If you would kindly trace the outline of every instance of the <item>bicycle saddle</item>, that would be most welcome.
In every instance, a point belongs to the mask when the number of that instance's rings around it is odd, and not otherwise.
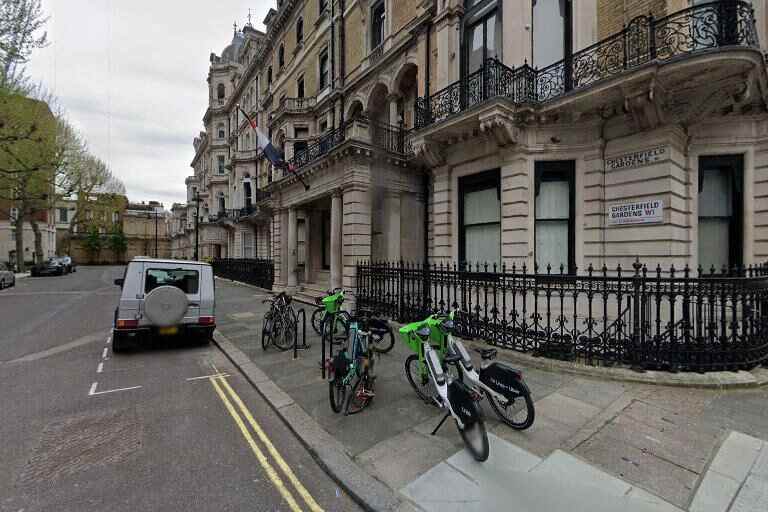
[[[459,355],[451,354],[444,356],[444,363],[447,364],[455,364],[461,361],[462,359],[463,358]]]
[[[444,320],[441,325],[447,331],[452,331],[454,328],[454,321],[452,320]]]
[[[476,352],[482,356],[480,357],[484,360],[495,359],[497,355],[497,350],[495,349],[477,349],[476,347],[475,352]]]

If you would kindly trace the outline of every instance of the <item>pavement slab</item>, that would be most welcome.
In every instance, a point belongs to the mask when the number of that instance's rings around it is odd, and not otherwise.
[[[535,403],[537,417],[546,417],[550,418],[575,429],[579,428],[600,412],[600,408],[585,402],[564,395],[559,392],[555,392]]]
[[[479,485],[445,462],[441,462],[413,482],[401,489],[402,493],[427,512],[478,512],[489,509],[483,509],[481,502],[481,491]]]
[[[428,436],[412,430],[408,430],[380,442],[356,456],[356,461],[390,487],[396,489],[402,488],[442,461],[446,459],[456,452],[456,446],[445,440]]]
[[[763,447],[763,442],[753,437],[734,431],[728,436],[710,465],[710,469],[730,478],[738,482],[744,481],[752,468],[760,453]]]
[[[637,485],[657,495],[675,505],[681,507],[686,505],[698,479],[699,474],[660,458],[604,433],[600,432],[583,443],[574,450],[575,454],[598,466],[609,473],[629,482]]]
[[[694,498],[690,505],[689,512],[723,512],[727,511],[732,501],[736,495],[740,487],[740,482],[714,471],[709,470],[706,474],[701,482]]]
[[[755,475],[750,475],[746,480],[736,497],[730,509],[730,512],[765,512],[768,508],[768,480]]]

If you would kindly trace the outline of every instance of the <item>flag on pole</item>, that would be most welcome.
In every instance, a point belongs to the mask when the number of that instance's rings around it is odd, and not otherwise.
[[[271,163],[274,167],[285,169],[292,173],[294,169],[285,160],[283,152],[272,144],[271,140],[258,129],[258,126],[254,119],[238,104],[237,107],[244,116],[255,133],[257,137],[257,146]]]
[[[309,187],[300,175],[296,174],[294,166],[286,161],[283,153],[279,148],[274,146],[269,138],[259,129],[257,124],[253,118],[237,103],[236,107],[244,116],[256,135],[257,139],[257,146],[262,152],[274,167],[286,170],[298,177],[305,189],[309,191]]]

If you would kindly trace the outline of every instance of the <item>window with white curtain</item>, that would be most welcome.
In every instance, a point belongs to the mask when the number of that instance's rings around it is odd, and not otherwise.
[[[297,219],[297,265],[304,265],[306,261],[306,224],[304,219]]]
[[[464,177],[459,179],[460,202],[460,261],[472,264],[499,264],[501,259],[501,224],[500,175],[498,169],[470,176]]]
[[[570,0],[533,0],[533,66],[542,68],[553,64],[565,58],[566,53],[570,53],[571,15]]]
[[[742,237],[740,183],[742,176],[742,156],[702,157],[699,162],[698,225],[698,263],[708,273],[713,266],[719,272],[723,266],[730,267],[742,263],[741,251]]]
[[[560,273],[561,265],[564,273],[571,273],[574,266],[573,227],[573,162],[536,162],[535,210],[535,260],[539,267],[539,272],[545,273],[549,264],[553,273]]]
[[[254,240],[255,238],[253,232],[243,231],[241,234],[241,253],[243,258],[254,258]]]
[[[472,10],[466,17],[465,39],[466,49],[466,67],[467,73],[473,73],[481,68],[486,59],[501,58],[502,38],[502,29],[501,16],[496,2],[490,2]]]

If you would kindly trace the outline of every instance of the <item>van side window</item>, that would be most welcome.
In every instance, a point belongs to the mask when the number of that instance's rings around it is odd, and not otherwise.
[[[148,269],[146,273],[145,284],[145,294],[160,286],[174,286],[180,289],[187,294],[197,294],[199,286],[199,274],[197,270],[177,269]]]

